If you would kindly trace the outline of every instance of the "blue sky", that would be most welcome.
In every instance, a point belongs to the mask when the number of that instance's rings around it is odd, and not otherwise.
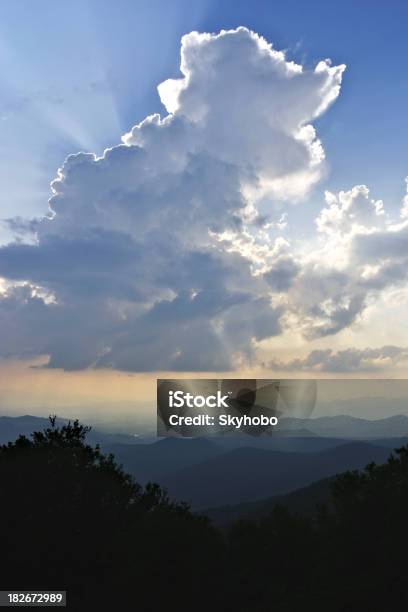
[[[286,49],[288,57],[307,66],[313,66],[318,59],[329,57],[336,63],[347,63],[340,100],[316,123],[327,154],[329,175],[311,196],[319,200],[323,188],[346,189],[357,183],[367,183],[376,197],[386,199],[391,207],[398,204],[403,194],[407,160],[408,40],[406,33],[408,6],[404,1],[293,1],[193,1],[76,1],[66,4],[44,0],[38,3],[2,0],[0,26],[0,63],[2,78],[0,105],[0,159],[3,187],[0,204],[4,216],[38,214],[44,211],[50,181],[67,154],[83,149],[100,151],[117,143],[122,133],[150,113],[164,111],[155,88],[159,82],[179,74],[179,42],[182,35],[192,30],[213,32],[244,25],[264,36],[278,49]]]
[[[405,2],[335,1],[129,1],[75,0],[69,3],[0,0],[0,219],[21,218],[0,226],[0,358],[39,359],[55,370],[115,369],[119,371],[227,371],[245,368],[284,372],[405,372],[408,359],[408,330],[392,323],[404,316],[408,299],[408,197],[405,181],[408,171],[408,40],[406,34],[408,6]],[[88,153],[69,157],[55,184],[51,206],[56,216],[38,221],[46,213],[51,183],[69,154]],[[183,36],[185,69],[180,72],[180,43]],[[157,112],[162,118],[143,120]]]

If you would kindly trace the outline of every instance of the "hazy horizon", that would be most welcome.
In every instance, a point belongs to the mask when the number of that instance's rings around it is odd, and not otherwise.
[[[346,385],[344,379],[317,380],[317,401],[310,418],[318,418],[324,416],[333,416],[346,415],[369,420],[376,420],[398,415],[408,416],[408,380],[390,380],[348,379]],[[100,401],[81,405],[77,400],[70,403],[56,405],[49,401],[46,405],[30,404],[24,406],[0,402],[0,416],[22,416],[27,415],[45,417],[55,412],[60,418],[79,419],[98,428],[133,434],[156,433],[156,402],[155,397],[144,400],[104,402]]]

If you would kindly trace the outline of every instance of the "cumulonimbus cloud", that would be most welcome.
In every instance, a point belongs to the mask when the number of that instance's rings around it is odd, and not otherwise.
[[[333,66],[322,60],[314,70],[304,70],[254,33],[242,27],[216,35],[192,33],[182,38],[180,78],[161,83],[158,91],[168,114],[149,116],[124,136],[123,143],[106,151],[101,158],[85,152],[68,157],[52,186],[49,215],[29,225],[31,241],[17,241],[0,248],[0,274],[8,283],[0,301],[1,354],[49,355],[49,366],[70,369],[108,366],[127,370],[176,369],[225,370],[253,356],[253,343],[280,333],[282,308],[272,303],[272,290],[287,290],[297,270],[273,235],[265,236],[256,254],[254,235],[268,221],[258,211],[258,203],[270,197],[276,200],[300,199],[321,176],[325,152],[311,124],[338,96],[344,66]]]
[[[406,284],[408,265],[408,230],[407,199],[402,203],[400,219],[391,221],[382,202],[373,199],[364,184],[336,194],[327,192],[325,205],[316,218],[316,231],[305,250],[294,248],[285,233],[285,202],[301,201],[324,170],[324,151],[312,123],[338,97],[344,68],[324,60],[310,71],[294,63],[260,37],[244,28],[214,34],[191,33],[181,39],[181,77],[159,84],[159,93],[167,114],[149,116],[123,136],[123,141],[99,157],[87,152],[69,156],[53,182],[49,215],[37,220],[14,219],[10,223],[17,240],[0,248],[0,274],[7,286],[0,295],[0,355],[49,355],[49,366],[71,369],[110,367],[126,370],[226,370],[252,360],[257,342],[278,335],[286,327],[311,339],[336,334],[357,321],[370,299],[396,284]],[[310,364],[321,355],[332,369],[346,357],[364,363],[376,355],[312,353]]]

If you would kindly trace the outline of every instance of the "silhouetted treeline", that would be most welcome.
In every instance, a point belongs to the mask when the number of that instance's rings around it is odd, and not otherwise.
[[[238,521],[226,532],[220,532],[205,518],[193,514],[185,504],[172,502],[158,485],[140,486],[118,466],[111,455],[107,456],[86,443],[87,428],[76,422],[59,428],[51,418],[50,427],[28,438],[21,436],[16,442],[0,447],[0,518],[1,538],[0,589],[59,589],[68,591],[68,609],[155,610],[261,611],[296,612],[302,610],[343,611],[404,610],[408,602],[406,565],[408,500],[408,447],[398,450],[384,466],[369,465],[364,472],[348,472],[333,479],[330,503],[317,509],[313,518],[293,514],[278,505],[268,517],[255,521]]]

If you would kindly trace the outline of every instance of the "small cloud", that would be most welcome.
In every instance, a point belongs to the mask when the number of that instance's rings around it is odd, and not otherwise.
[[[351,348],[335,351],[331,349],[315,350],[309,353],[306,357],[285,361],[272,360],[268,365],[274,370],[279,371],[293,371],[320,372],[324,371],[329,372],[364,372],[380,370],[385,370],[400,363],[408,361],[408,348],[393,346],[382,346],[384,347],[374,349],[370,348],[363,349]]]

